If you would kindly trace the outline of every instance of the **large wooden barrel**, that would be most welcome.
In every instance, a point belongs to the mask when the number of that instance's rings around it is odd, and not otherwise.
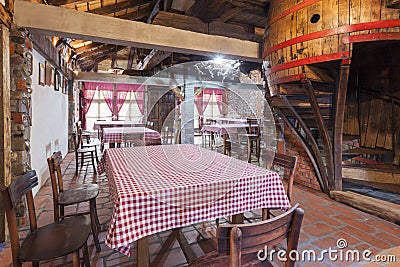
[[[277,94],[279,84],[300,80],[306,78],[308,65],[322,62],[347,59],[351,58],[351,48],[353,43],[381,40],[400,40],[400,4],[398,0],[274,0],[271,5],[264,41],[264,50],[263,54],[266,79],[272,95]]]

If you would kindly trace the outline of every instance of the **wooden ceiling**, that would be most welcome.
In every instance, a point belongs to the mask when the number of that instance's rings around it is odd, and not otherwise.
[[[138,0],[44,0],[47,4],[105,16],[110,16],[122,19],[131,20],[171,27],[207,34],[225,36],[245,40],[249,40],[261,43],[269,7],[270,0],[152,0],[148,1]],[[81,71],[106,71],[112,68],[121,68],[127,70],[152,70],[157,71],[163,66],[194,60],[207,60],[211,58],[201,56],[180,54],[167,51],[151,50],[132,47],[126,47],[81,40],[66,40],[75,50],[77,64]]]

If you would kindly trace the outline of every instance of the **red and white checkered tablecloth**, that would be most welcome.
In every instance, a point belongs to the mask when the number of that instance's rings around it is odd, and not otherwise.
[[[96,121],[95,123],[94,121],[94,125],[93,129],[96,130],[101,130],[102,128],[117,127],[132,127],[139,126],[143,125],[143,123],[130,121]]]
[[[221,135],[226,134],[237,133],[240,128],[244,129],[247,127],[249,127],[249,124],[245,123],[243,124],[218,124],[204,125],[201,130],[202,131],[213,132],[217,133]]]
[[[106,143],[121,143],[125,141],[141,140],[146,139],[156,139],[161,140],[161,136],[159,132],[145,127],[115,127],[113,128],[103,128],[101,142],[103,146],[105,142]]]
[[[242,213],[246,211],[263,208],[288,208],[290,205],[280,178],[278,174],[255,165],[189,144],[175,145],[149,146],[109,149],[105,151],[99,165],[99,174],[105,172],[108,178],[111,198],[113,205],[113,212],[106,239],[106,244],[126,255],[130,255],[130,244],[140,238],[164,231],[226,216]]]

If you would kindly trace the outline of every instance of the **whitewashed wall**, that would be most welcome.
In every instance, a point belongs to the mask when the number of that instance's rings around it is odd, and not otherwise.
[[[32,168],[36,170],[39,178],[39,185],[34,192],[35,194],[41,185],[43,185],[49,177],[47,162],[47,158],[55,151],[61,150],[63,157],[68,151],[68,96],[60,91],[54,91],[54,86],[42,86],[38,84],[39,76],[39,62],[45,64],[45,59],[34,50],[33,53],[32,98],[32,113],[31,144]]]

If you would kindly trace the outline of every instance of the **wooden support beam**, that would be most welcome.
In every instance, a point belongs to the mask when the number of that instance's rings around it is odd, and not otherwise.
[[[133,47],[131,47],[130,50],[129,57],[128,55],[127,70],[132,69],[133,59],[134,61],[135,55],[137,58],[137,49]]]
[[[116,46],[114,45],[104,45],[100,47],[99,48],[87,51],[78,55],[77,59],[80,61],[86,58],[94,57],[95,55],[103,53],[113,49],[115,49]]]
[[[192,17],[179,14],[175,13],[167,12],[160,11],[154,19],[153,24],[172,27],[176,28],[204,33],[241,39],[244,40],[249,40],[257,42],[261,42],[261,37],[253,32],[248,32],[248,27],[214,21],[210,23],[206,23],[197,18]]]
[[[334,190],[342,191],[342,160],[343,138],[344,115],[346,104],[346,99],[348,83],[349,76],[350,70],[350,64],[342,65],[341,64],[339,78],[339,83],[336,95],[335,111],[334,124],[333,141],[334,143],[333,147],[333,151],[334,175],[334,182],[333,186]]]
[[[81,39],[90,40],[96,42],[141,48],[155,49],[183,53],[210,56],[221,55],[227,58],[232,58],[255,62],[261,62],[260,44],[256,42],[247,41],[219,36],[210,35],[151,24],[147,24],[139,22],[123,20],[111,17],[92,14],[69,9],[17,0],[15,4],[15,10],[14,23],[21,27],[24,27],[51,35],[76,39]]]
[[[86,52],[90,49],[95,49],[103,45],[104,45],[104,44],[92,42],[93,43],[88,44],[78,48],[75,48],[75,52],[78,56],[84,52]]]
[[[328,193],[330,189],[329,186],[329,179],[328,175],[327,170],[322,159],[322,156],[320,152],[317,144],[311,132],[300,116],[298,114],[287,98],[286,96],[280,96],[280,97],[286,105],[289,110],[294,118],[295,118],[307,136],[307,140],[311,143],[311,148],[313,152],[314,158],[319,168],[320,174],[321,172],[322,184],[322,190],[326,193]]]
[[[115,17],[117,18],[129,20],[140,20],[146,17],[152,10],[152,6],[150,5],[145,6],[147,7],[142,7],[139,9],[135,11],[121,15]]]
[[[236,8],[230,9],[228,10],[224,13],[218,18],[214,21],[216,21],[224,23],[233,17],[237,14],[241,12],[241,8],[237,7]]]
[[[121,75],[107,74],[103,73],[83,72],[79,72],[73,76],[75,81],[102,82],[118,83],[133,84],[140,84],[149,85],[170,87],[171,86],[180,86],[187,82],[188,80],[197,78],[197,76],[186,75],[186,76],[181,73],[174,74],[174,77],[167,77],[163,78],[157,77],[150,77]],[[255,90],[262,89],[262,86],[258,86],[257,85],[258,89],[254,89],[256,85],[252,84],[238,83],[223,82],[209,81],[199,81],[198,84],[199,87],[209,87],[218,85],[224,88],[248,90]]]
[[[332,143],[329,137],[328,131],[321,114],[320,107],[324,104],[319,104],[316,98],[312,84],[310,80],[307,80],[303,85],[306,93],[309,99],[310,104],[315,116],[315,120],[317,124],[320,135],[322,142],[326,160],[327,171],[328,175],[328,180],[330,188],[333,188],[334,182],[334,171],[333,156]]]
[[[162,0],[157,0],[157,1],[154,6],[148,18],[147,19],[146,23],[152,23],[153,20],[156,15],[160,10],[160,1]]]
[[[5,7],[1,4],[0,5],[0,21],[9,28],[11,27],[12,18],[10,14]]]
[[[51,5],[55,6],[59,6],[73,4],[77,5],[78,4],[87,3],[93,1],[91,0],[48,0],[48,3]]]
[[[9,33],[8,27],[0,23],[0,47],[1,51],[0,58],[0,82],[1,86],[0,101],[0,186],[8,186],[11,182],[11,124],[10,101],[10,56]],[[3,201],[0,201],[0,243],[5,242],[5,209],[4,211]]]
[[[400,205],[371,197],[352,192],[331,191],[330,197],[335,200],[344,203],[362,211],[369,213],[387,220],[400,225]]]
[[[156,2],[156,0],[147,1],[145,0],[131,0],[129,1],[121,2],[114,4],[102,7],[87,11],[89,13],[101,15],[105,15],[113,13],[130,8],[138,7],[147,4]]]
[[[145,59],[138,64],[136,68],[138,70],[149,70],[153,68],[159,64],[163,61],[170,56],[171,56],[172,52],[155,50],[152,50],[149,55],[147,55]]]

